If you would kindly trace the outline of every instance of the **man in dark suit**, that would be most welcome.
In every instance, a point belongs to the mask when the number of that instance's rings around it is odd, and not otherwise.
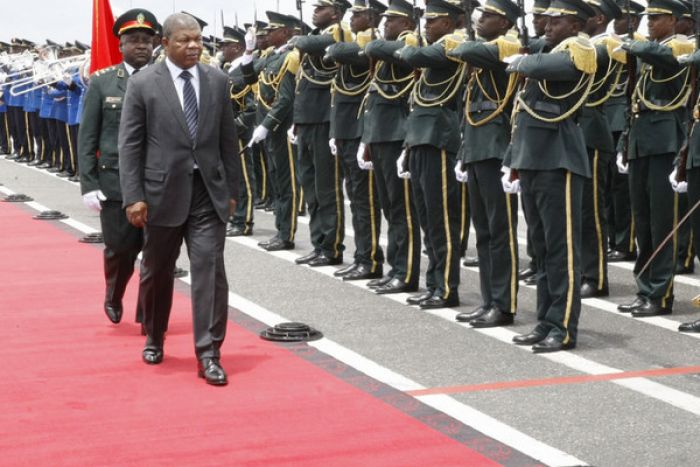
[[[134,9],[126,12],[116,20],[113,32],[120,40],[120,50],[123,56],[123,63],[98,71],[92,76],[84,102],[82,121],[78,135],[78,153],[81,188],[84,203],[90,209],[100,212],[101,227],[105,243],[104,256],[104,266],[106,286],[104,311],[112,323],[120,323],[123,311],[122,300],[127,284],[133,273],[135,261],[142,247],[142,231],[129,224],[122,208],[122,196],[120,187],[117,140],[123,101],[129,77],[149,64],[152,52],[152,37],[159,26],[154,15],[144,9]],[[137,322],[141,322],[141,310],[137,309]]]
[[[145,228],[139,299],[144,311],[144,321],[147,337],[142,359],[149,364],[159,364],[163,358],[163,341],[172,303],[173,281],[172,270],[184,239],[187,245],[191,266],[195,352],[199,361],[198,374],[210,384],[225,385],[228,379],[219,361],[220,349],[226,333],[228,288],[223,255],[227,219],[234,212],[238,194],[239,159],[236,152],[237,135],[229,95],[229,79],[220,70],[198,64],[203,45],[200,25],[190,15],[178,13],[168,17],[163,24],[163,43],[166,59],[130,80],[125,98],[119,134],[119,156],[123,202],[130,224]]]

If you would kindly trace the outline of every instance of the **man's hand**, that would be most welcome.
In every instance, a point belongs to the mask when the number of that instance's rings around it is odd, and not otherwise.
[[[619,151],[616,157],[616,165],[620,174],[628,174],[629,170],[629,164],[624,162],[623,154]]]
[[[331,138],[329,141],[329,147],[330,151],[333,156],[337,156],[338,152],[335,138]]]
[[[686,181],[678,181],[677,176],[677,169],[675,167],[669,176],[669,181],[671,185],[673,191],[677,193],[687,193],[688,185]]]
[[[268,136],[269,130],[262,125],[258,125],[254,130],[252,137],[247,147],[251,147],[255,144],[263,140]]]
[[[127,206],[126,211],[127,218],[130,224],[138,228],[143,228],[147,222],[147,216],[148,208],[146,202],[140,201]]]
[[[455,166],[454,171],[455,172],[456,180],[461,183],[467,183],[468,181],[468,173],[466,170],[462,170],[463,168],[463,162],[460,160],[458,160]]]
[[[256,30],[251,26],[246,32],[245,36],[246,52],[251,53],[255,50],[256,46]]]
[[[503,174],[501,180],[503,191],[508,194],[517,194],[520,190],[520,182],[518,178],[511,180],[512,176],[512,172],[510,168],[505,166],[500,169]]]
[[[105,201],[106,199],[105,195],[103,194],[101,190],[95,190],[82,195],[83,201],[85,206],[90,209],[98,212],[102,209],[100,201]]]
[[[237,201],[234,199],[229,199],[229,217],[233,216],[236,210],[237,205]]]
[[[356,157],[357,162],[360,169],[365,170],[373,170],[373,165],[372,161],[367,161],[367,151],[368,149],[365,143],[360,143]]]
[[[396,162],[397,168],[397,176],[402,179],[410,179],[411,177],[410,171],[407,170],[406,165],[407,153],[406,149],[403,149],[399,157]]]
[[[296,136],[295,126],[291,125],[287,132],[287,137],[290,143],[295,145],[297,137]]]

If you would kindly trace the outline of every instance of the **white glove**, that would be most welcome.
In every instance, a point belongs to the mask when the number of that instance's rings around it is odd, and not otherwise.
[[[397,174],[399,178],[406,179],[410,179],[411,177],[410,171],[406,170],[404,172],[404,165],[407,154],[405,148],[401,153],[396,163],[397,167]]]
[[[468,173],[466,170],[462,172],[462,161],[457,161],[454,170],[457,181],[461,183],[467,183],[468,179]]]
[[[517,194],[520,190],[520,183],[519,179],[513,180],[511,182],[511,169],[508,167],[502,167],[501,171],[504,174],[501,179],[502,187],[504,192],[508,194]]]
[[[677,168],[674,169],[669,176],[669,181],[674,192],[679,193],[686,193],[688,186],[687,181],[683,181],[681,182],[677,181]]]
[[[338,151],[337,149],[336,140],[335,138],[331,138],[329,141],[328,146],[329,144],[330,151],[333,156],[337,156]]]
[[[366,143],[360,143],[356,157],[359,168],[363,170],[373,170],[373,165],[372,161],[365,161]]]
[[[292,144],[296,144],[297,142],[297,138],[295,132],[295,126],[291,125],[287,132],[287,137],[290,143]]]
[[[628,174],[629,169],[629,165],[623,162],[623,156],[621,152],[619,152],[616,157],[616,163],[618,170],[619,174]]]
[[[61,80],[64,81],[62,82],[68,86],[69,86],[73,83],[72,76],[70,73],[64,73],[62,76]]]
[[[256,46],[256,30],[252,27],[251,27],[246,31],[245,38],[246,50],[251,51],[255,50]]]
[[[101,206],[100,201],[105,201],[106,197],[101,190],[96,190],[86,193],[82,196],[84,205],[89,209],[97,212],[101,211]]]
[[[251,147],[255,144],[263,140],[268,136],[269,130],[262,125],[260,125],[255,128],[252,137],[247,147]]]

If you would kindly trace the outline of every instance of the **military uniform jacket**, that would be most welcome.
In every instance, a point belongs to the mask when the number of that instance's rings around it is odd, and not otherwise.
[[[401,34],[397,41],[375,40],[366,45],[365,51],[366,55],[375,61],[374,77],[369,89],[364,109],[364,128],[362,136],[362,140],[365,144],[404,141],[406,136],[406,122],[409,112],[408,99],[414,83],[414,73],[412,68],[395,57],[395,53],[405,45],[405,39],[413,34],[406,32]]]
[[[629,159],[652,156],[657,154],[676,153],[684,142],[686,134],[685,121],[686,112],[685,105],[689,91],[688,83],[690,75],[688,67],[680,66],[674,55],[690,52],[672,38],[663,42],[651,41],[638,41],[631,44],[630,53],[641,60],[642,64],[631,107],[633,117],[629,137]],[[692,48],[692,43],[688,43],[687,48]]]
[[[509,69],[514,69],[526,77],[525,85],[518,98],[511,145],[503,164],[514,169],[539,170],[549,170],[564,169],[585,177],[592,176],[583,132],[577,122],[577,111],[572,112],[578,102],[585,98],[585,90],[571,94],[575,87],[580,84],[585,74],[576,67],[569,54],[565,52],[541,52],[521,58]],[[571,113],[568,117],[561,119],[566,113]],[[568,96],[563,98],[554,98],[557,96]],[[526,105],[530,112],[525,109]]]
[[[300,70],[297,80],[295,94],[293,120],[295,124],[317,124],[330,122],[331,88],[338,66],[334,63],[329,63],[324,60],[325,51],[327,47],[337,42],[351,40],[351,32],[341,28],[337,23],[323,31],[315,30],[309,35],[300,37],[296,40],[295,45],[301,55]]]
[[[692,103],[692,114],[693,124],[688,139],[688,157],[686,167],[691,169],[700,167],[700,98],[696,98],[696,101]],[[700,67],[700,50],[696,50],[690,57],[688,61],[688,66]],[[696,84],[696,89],[700,89],[697,87],[699,83]]]
[[[357,42],[345,42],[332,45],[328,51],[329,56],[339,65],[332,87],[330,138],[348,140],[361,138],[363,127],[360,109],[371,80],[369,63],[369,59],[364,55],[358,54],[361,50]]]
[[[415,69],[421,69],[421,75],[414,87],[412,95],[412,107],[406,125],[406,146],[411,147],[421,145],[428,145],[445,150],[451,153],[457,153],[461,145],[459,118],[460,94],[459,94],[465,71],[465,65],[447,57],[445,45],[450,36],[445,36],[436,42],[426,47],[405,47],[401,52],[401,59]]]
[[[474,41],[466,41],[448,54],[467,63],[473,68],[466,89],[464,114],[465,120],[459,158],[466,163],[495,159],[502,160],[510,142],[511,130],[510,120],[517,75],[506,73],[506,65],[500,58],[498,40],[505,41],[503,37],[494,42]],[[520,45],[516,40],[513,49],[514,53],[519,49]]]
[[[252,132],[256,123],[256,115],[255,94],[252,86],[246,83],[240,65],[234,69],[228,71],[231,82],[231,87],[230,92],[234,115],[236,125],[239,139],[247,142],[252,136]]]
[[[129,76],[123,63],[100,71],[92,75],[84,101],[82,118],[78,136],[78,155],[81,179],[81,190],[83,194],[100,189],[108,200],[121,201],[122,197],[120,188],[118,154],[118,135],[122,106]]]

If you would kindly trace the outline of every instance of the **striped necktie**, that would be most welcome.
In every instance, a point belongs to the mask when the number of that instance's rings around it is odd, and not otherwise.
[[[189,71],[185,70],[178,75],[184,80],[183,95],[183,109],[190,134],[193,141],[196,140],[198,117],[198,111],[196,94],[193,86],[191,80],[193,77]]]

